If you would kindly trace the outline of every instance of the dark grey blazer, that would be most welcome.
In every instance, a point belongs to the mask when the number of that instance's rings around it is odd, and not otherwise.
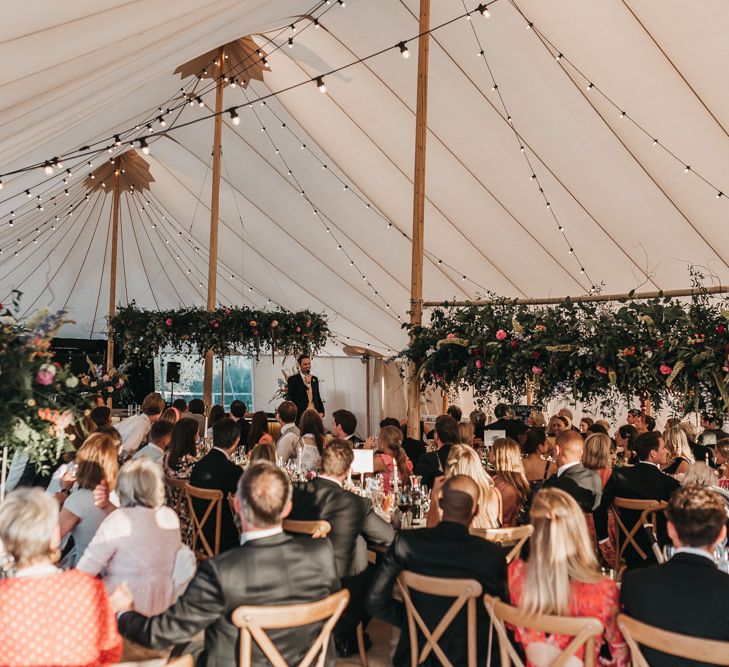
[[[599,506],[602,495],[602,483],[598,474],[594,471],[585,468],[580,462],[563,471],[562,475],[554,475],[544,483],[544,487],[550,487],[559,488],[570,494],[577,502],[584,512],[591,512]]]

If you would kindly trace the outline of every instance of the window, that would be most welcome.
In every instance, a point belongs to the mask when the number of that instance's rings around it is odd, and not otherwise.
[[[203,399],[204,360],[192,355],[169,353],[158,356],[155,360],[155,387],[163,396],[168,401],[181,397],[188,401],[194,398]],[[224,373],[220,358],[214,359],[213,378],[213,404],[221,403],[221,395],[224,395],[224,406],[227,412],[232,400],[242,400],[250,412],[254,411],[253,400],[253,360],[249,357],[234,355],[225,358]],[[166,382],[166,364],[171,361],[180,362],[180,382],[173,385]],[[221,392],[223,379],[225,383],[225,391]]]

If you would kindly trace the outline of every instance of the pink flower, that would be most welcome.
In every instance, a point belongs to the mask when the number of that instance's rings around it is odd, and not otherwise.
[[[454,333],[448,333],[446,337],[448,339],[452,339],[456,337]]]
[[[174,321],[170,318],[166,319],[165,323],[168,327],[172,326],[173,322]]]
[[[532,373],[536,375],[538,375],[542,373],[542,369],[536,365],[532,367]]]
[[[47,386],[53,384],[54,374],[50,371],[42,369],[38,371],[36,379],[37,383],[41,385]]]
[[[219,329],[219,323],[215,322],[214,321],[213,327],[217,329],[218,327]]]
[[[660,373],[664,375],[670,375],[673,371],[673,370],[670,366],[663,364],[659,367],[659,369]]]
[[[726,329],[724,325],[721,324],[717,326],[716,329],[717,334],[721,334],[720,335],[725,333]]]
[[[110,386],[106,388],[108,393],[113,393],[114,389],[114,388]]]
[[[275,328],[278,327],[279,323],[277,320],[273,320],[271,323],[271,328]]]
[[[252,320],[249,322],[249,326],[252,327],[256,327],[257,325],[256,321]]]
[[[596,368],[597,371],[602,374],[607,374],[608,372],[606,368],[600,365],[597,365]]]
[[[295,329],[296,332],[299,333],[301,332],[301,327],[299,326],[298,325]]]
[[[496,333],[495,335],[497,340],[502,341],[507,338],[507,334],[503,329],[499,329]]]
[[[476,368],[481,369],[483,366],[483,362],[479,359],[478,358],[475,362],[475,364]]]

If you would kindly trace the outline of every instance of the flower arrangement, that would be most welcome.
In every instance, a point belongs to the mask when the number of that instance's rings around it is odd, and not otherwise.
[[[286,311],[262,311],[233,307],[208,311],[202,308],[184,308],[161,311],[152,311],[139,308],[133,303],[120,307],[111,322],[116,340],[128,363],[149,361],[159,350],[169,348],[177,352],[196,353],[203,357],[209,349],[218,357],[234,353],[246,353],[258,357],[262,351],[280,352],[285,355],[296,355],[303,352],[314,353],[323,347],[331,336],[326,317],[308,310],[294,312]]]
[[[30,462],[43,470],[58,458],[63,450],[71,445],[72,437],[66,434],[66,429],[78,420],[88,405],[79,392],[79,379],[66,367],[54,361],[50,343],[65,320],[63,312],[53,313],[40,311],[26,321],[18,321],[14,315],[18,308],[19,293],[15,293],[13,307],[0,306],[0,375],[2,379],[2,399],[0,403],[0,439],[11,455],[18,448],[28,452]]]
[[[431,312],[430,325],[410,328],[411,343],[400,355],[416,363],[421,385],[434,384],[445,389],[455,386],[472,388],[477,398],[494,394],[513,403],[525,395],[526,380],[531,381],[536,404],[561,396],[597,406],[608,415],[621,398],[630,402],[637,398],[650,399],[656,407],[668,404],[679,414],[698,410],[717,416],[729,413],[729,297],[711,297],[701,288],[703,277],[692,271],[696,293],[689,301],[661,296],[645,301],[625,299],[616,304],[563,302],[547,307],[526,307],[505,299],[470,307],[453,307],[446,303]],[[455,339],[460,345],[447,344]]]
[[[122,401],[127,389],[126,365],[123,365],[119,368],[105,369],[103,365],[95,365],[87,356],[87,362],[89,367],[89,371],[78,376],[82,393],[98,396],[104,401],[112,396]]]

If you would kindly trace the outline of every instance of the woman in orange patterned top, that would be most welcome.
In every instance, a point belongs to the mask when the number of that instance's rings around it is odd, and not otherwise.
[[[617,627],[616,620],[619,609],[619,590],[615,582],[601,575],[589,539],[583,514],[574,499],[563,491],[553,488],[542,489],[536,496],[531,507],[531,520],[534,528],[528,561],[517,560],[511,563],[508,570],[508,585],[511,602],[527,615],[550,615],[597,618],[605,627],[601,642],[596,642],[595,655],[596,664],[608,664],[622,667],[629,664],[629,656],[625,642]],[[545,667],[551,664],[559,654],[574,638],[566,635],[549,635],[526,628],[515,628],[515,637],[524,646],[528,667]],[[601,643],[607,644],[612,659],[599,658]],[[577,654],[577,658],[584,661],[584,647]]]
[[[62,571],[54,566],[59,557],[60,536],[58,507],[54,498],[39,489],[22,488],[8,495],[0,508],[0,539],[4,547],[5,567],[12,577],[0,581],[0,665],[7,667],[62,665],[66,667],[97,667],[116,663],[121,655],[121,642],[111,602],[102,581],[77,570]],[[126,593],[120,591],[121,597],[126,598]]]

